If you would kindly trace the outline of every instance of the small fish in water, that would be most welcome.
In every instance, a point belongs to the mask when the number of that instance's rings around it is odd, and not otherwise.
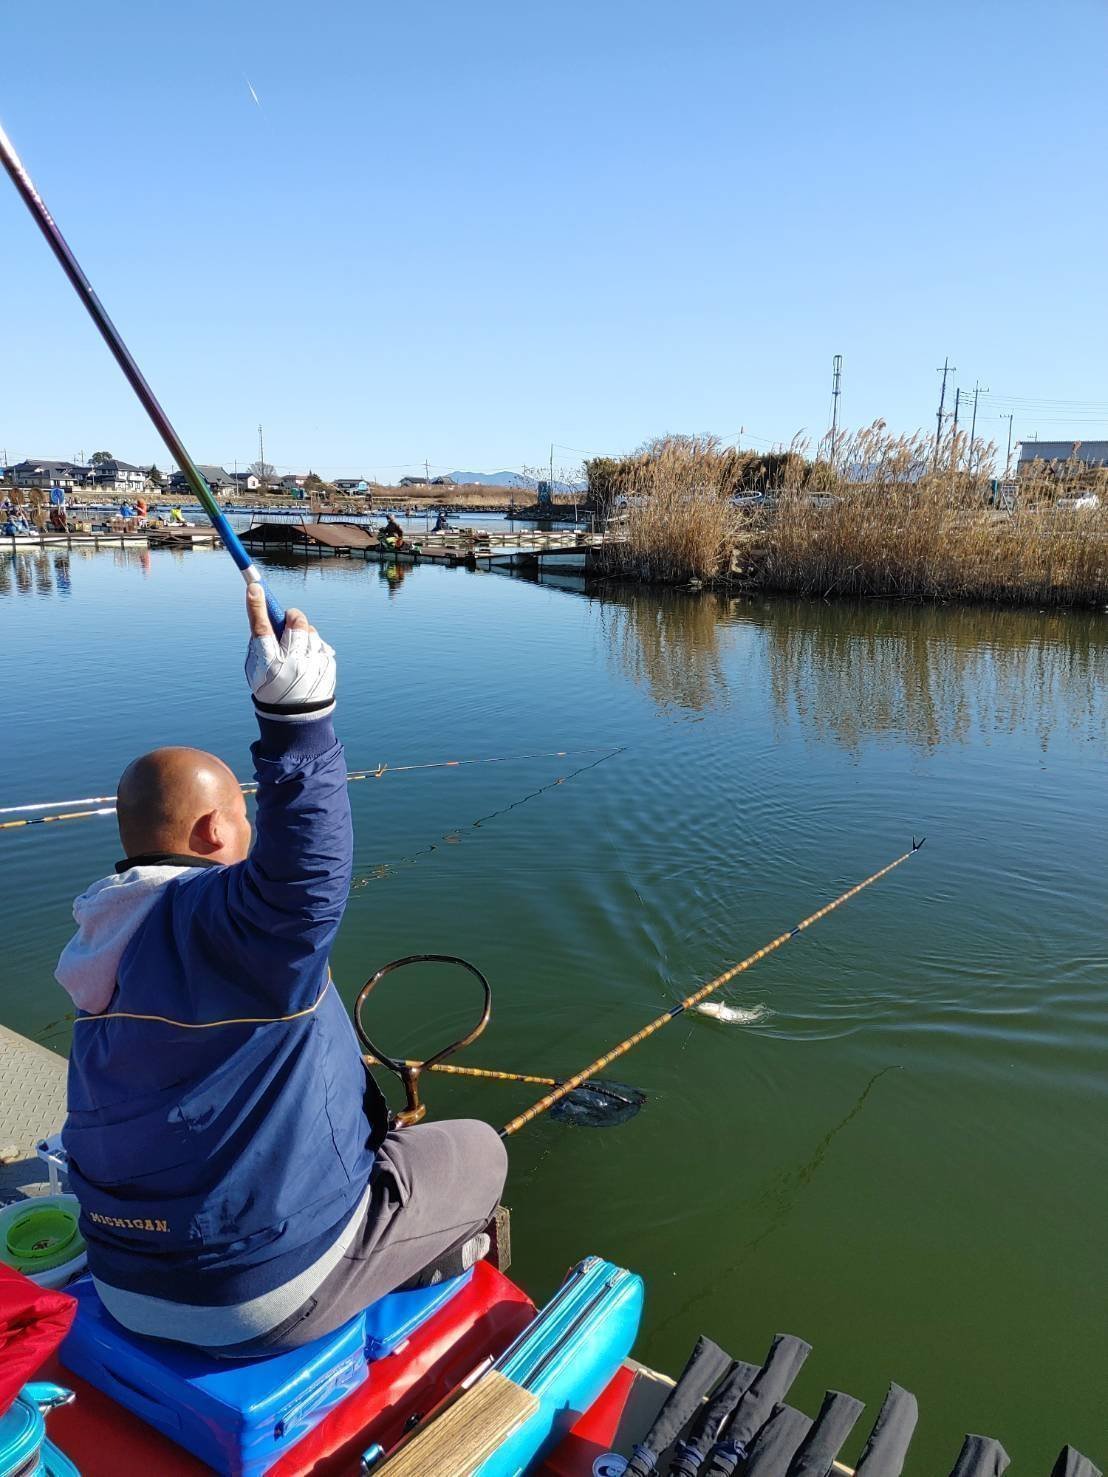
[[[763,1004],[750,1007],[734,1007],[721,1002],[705,1001],[693,1007],[697,1012],[721,1023],[731,1025],[746,1025],[755,1023],[765,1018],[768,1013],[767,1007]]]

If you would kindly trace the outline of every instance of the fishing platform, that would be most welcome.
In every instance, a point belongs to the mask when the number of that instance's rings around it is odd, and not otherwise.
[[[74,531],[37,530],[28,534],[0,534],[0,548],[15,553],[21,552],[32,553],[42,550],[83,549],[170,549],[185,550],[195,547],[214,548],[220,546],[220,540],[212,529],[204,527],[181,527],[166,526],[130,531],[97,530],[93,531]]]
[[[48,1178],[46,1167],[36,1154],[37,1144],[60,1127],[66,1112],[66,1061],[52,1051],[0,1024],[0,1205],[42,1191]]]
[[[381,543],[376,528],[353,522],[334,521],[330,522],[266,522],[253,525],[239,535],[244,546],[253,553],[277,550],[311,555],[356,556],[386,564],[430,563],[474,569],[555,570],[587,574],[595,563],[596,551],[614,540],[611,534],[561,530],[491,531],[466,528],[406,535],[401,547],[387,547]]]

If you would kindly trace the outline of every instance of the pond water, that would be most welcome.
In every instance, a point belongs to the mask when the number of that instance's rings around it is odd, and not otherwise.
[[[277,598],[304,607],[340,652],[340,730],[351,768],[498,757],[508,762],[397,773],[353,785],[357,877],[333,963],[347,1000],[380,963],[410,952],[451,951],[477,962],[495,987],[493,1022],[467,1059],[477,1065],[564,1076],[926,834],[928,844],[913,860],[738,980],[723,997],[756,1013],[746,1027],[684,1017],[621,1060],[612,1074],[647,1093],[646,1108],[627,1125],[600,1132],[539,1120],[511,1142],[516,1274],[541,1299],[580,1255],[595,1250],[644,1273],[649,1291],[640,1358],[673,1370],[702,1330],[743,1358],[759,1358],[776,1330],[800,1333],[816,1346],[795,1393],[812,1410],[828,1385],[855,1392],[874,1412],[890,1377],[918,1393],[922,1416],[911,1473],[946,1472],[966,1429],[998,1434],[1024,1472],[1046,1472],[1064,1439],[1103,1458],[1104,1225],[1107,1206],[1105,844],[1108,833],[1108,625],[1101,615],[804,603],[635,592],[593,596],[477,572],[332,560],[271,565]],[[242,589],[220,553],[73,553],[0,557],[0,610],[7,660],[1,805],[108,793],[134,754],[167,741],[209,746],[246,777],[253,719],[242,681]],[[0,833],[4,897],[0,1020],[65,1052],[67,1000],[51,978],[75,894],[118,859],[111,818]],[[386,1048],[414,1056],[461,1032],[473,1004],[463,977],[428,972],[383,983],[370,1015]],[[432,1112],[506,1120],[534,1100],[535,1088],[434,1077],[426,1084]]]

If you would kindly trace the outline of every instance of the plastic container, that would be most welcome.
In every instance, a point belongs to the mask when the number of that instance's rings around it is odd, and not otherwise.
[[[84,1241],[79,1229],[79,1203],[74,1195],[57,1194],[18,1201],[0,1209],[0,1261],[22,1273],[40,1286],[54,1289],[62,1287],[85,1268],[87,1259]]]
[[[473,1477],[517,1477],[562,1438],[605,1389],[633,1345],[641,1318],[644,1295],[642,1278],[599,1258],[590,1256],[574,1269],[558,1292],[494,1365],[501,1374],[540,1397],[540,1408],[477,1469]]]
[[[226,1477],[259,1477],[365,1382],[373,1361],[396,1349],[468,1282],[472,1272],[429,1288],[388,1295],[331,1334],[292,1352],[245,1360],[219,1360],[184,1346],[128,1334],[106,1311],[87,1277],[67,1290],[79,1301],[75,1321],[60,1350],[61,1363]]]

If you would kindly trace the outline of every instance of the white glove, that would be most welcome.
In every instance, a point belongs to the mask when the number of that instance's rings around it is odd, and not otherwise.
[[[308,722],[333,713],[336,676],[335,651],[321,637],[302,612],[291,609],[286,613],[286,625],[280,641],[276,637],[266,611],[264,595],[259,585],[251,585],[247,592],[248,612],[252,632],[245,663],[245,671],[257,711],[267,719],[285,722]]]

